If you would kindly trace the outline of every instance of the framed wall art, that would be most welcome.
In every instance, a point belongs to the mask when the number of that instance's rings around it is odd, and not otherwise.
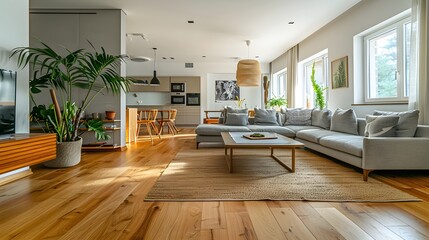
[[[348,57],[346,56],[335,60],[331,62],[331,83],[332,89],[349,87],[348,86]]]
[[[237,84],[236,80],[215,80],[215,100],[216,102],[221,101],[235,101],[240,98],[240,89],[238,85]]]

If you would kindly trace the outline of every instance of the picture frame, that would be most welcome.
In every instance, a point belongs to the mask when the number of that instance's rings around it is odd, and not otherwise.
[[[342,88],[346,88],[349,86],[348,81],[348,56],[344,56],[331,62],[331,88],[333,89]]]
[[[240,99],[240,89],[238,85],[236,80],[215,80],[215,101],[217,102],[230,101],[237,101],[237,99]]]

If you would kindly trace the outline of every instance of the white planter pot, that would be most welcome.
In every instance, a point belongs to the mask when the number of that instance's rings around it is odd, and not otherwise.
[[[78,164],[80,162],[81,158],[82,139],[81,137],[78,141],[70,142],[58,142],[56,147],[57,155],[56,159],[50,161],[44,162],[44,166],[54,168],[61,168],[74,166]]]

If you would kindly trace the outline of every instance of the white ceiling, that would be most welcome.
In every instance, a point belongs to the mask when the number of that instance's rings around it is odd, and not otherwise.
[[[251,39],[250,52],[250,59],[258,55],[261,62],[270,62],[290,48],[359,2],[359,0],[219,0],[30,0],[30,9],[53,9],[65,8],[78,9],[122,9],[127,15],[127,33],[142,33],[147,37],[147,41],[137,37],[127,38],[127,53],[134,56],[139,55],[153,57],[153,47],[158,47],[157,59],[173,57],[176,59],[163,61],[192,62],[218,62],[237,61],[233,58],[248,58],[248,50],[244,40]],[[194,24],[187,23],[188,20],[194,20]],[[292,25],[287,23],[296,22]]]

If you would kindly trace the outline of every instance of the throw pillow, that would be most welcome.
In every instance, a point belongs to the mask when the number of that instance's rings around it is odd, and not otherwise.
[[[353,109],[349,109],[345,110],[341,109],[336,109],[332,116],[330,130],[338,132],[349,133],[349,134],[358,135],[357,126],[357,121],[355,113]]]
[[[391,112],[379,111],[375,110],[373,115],[379,116],[382,115],[388,115],[399,116],[398,125],[397,123],[396,130],[396,136],[399,137],[414,137],[417,128],[419,115],[419,110],[413,110],[402,112]]]
[[[317,109],[313,109],[311,116],[311,125],[320,127],[325,129],[329,129],[330,128],[331,120],[331,116],[332,112],[331,111],[327,109],[321,110]]]
[[[303,108],[281,108],[280,112],[279,113],[279,118],[281,122],[280,125],[285,125],[286,119],[287,121],[287,116],[286,114],[288,110],[301,109]]]
[[[264,125],[277,126],[279,125],[277,121],[277,115],[275,110],[269,110],[257,108],[255,108],[255,113],[254,124],[257,125]]]
[[[365,136],[370,137],[394,137],[396,134],[395,130],[398,123],[399,117],[400,116],[377,116],[367,115],[366,118]]]
[[[311,121],[312,111],[314,109],[287,109],[286,112],[286,121],[284,125],[311,125]]]
[[[225,125],[238,126],[246,126],[248,123],[248,114],[238,113],[228,113],[227,116],[227,120],[225,124]]]
[[[224,110],[223,114],[224,118],[223,122],[225,123],[227,122],[228,114],[229,113],[243,113],[248,114],[248,109],[246,108],[243,109],[233,108],[229,106],[227,106]]]

